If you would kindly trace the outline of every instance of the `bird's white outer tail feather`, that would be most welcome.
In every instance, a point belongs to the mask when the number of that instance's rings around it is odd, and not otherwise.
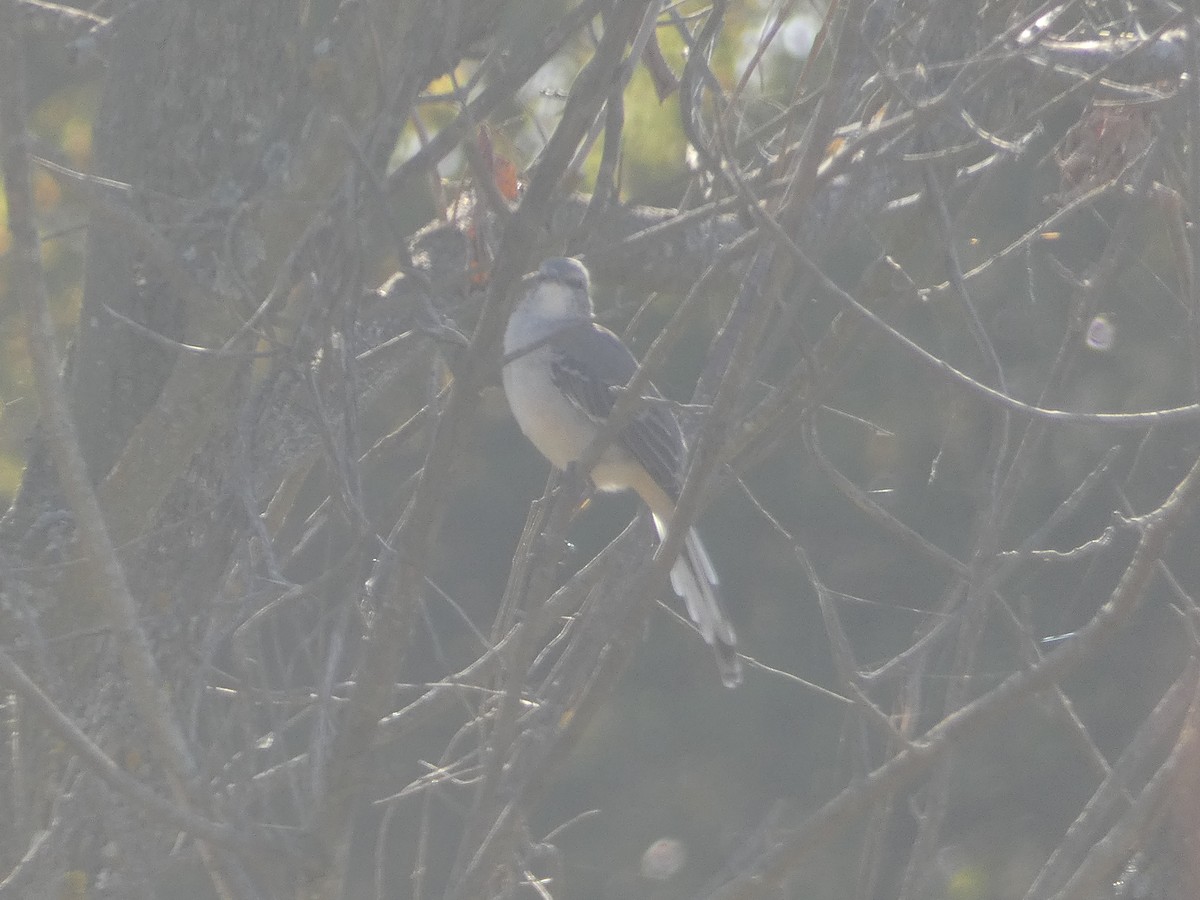
[[[715,651],[724,684],[728,687],[736,687],[742,680],[741,664],[736,651],[736,634],[722,607],[718,593],[719,582],[713,565],[696,529],[691,528],[685,540],[683,551],[670,570],[670,579],[674,592],[683,599],[689,617],[697,627],[702,637]],[[662,520],[655,516],[654,520],[661,539],[665,538],[666,528]]]

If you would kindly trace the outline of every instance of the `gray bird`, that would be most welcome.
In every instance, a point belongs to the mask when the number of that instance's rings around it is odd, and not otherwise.
[[[513,414],[524,434],[553,465],[562,470],[585,453],[613,408],[620,390],[630,381],[638,366],[637,360],[617,335],[596,323],[587,268],[573,258],[549,258],[525,282],[525,293],[509,319],[504,338],[503,384]],[[650,384],[644,394],[651,401],[640,406],[601,454],[589,476],[598,490],[609,492],[634,490],[648,506],[661,539],[665,534],[681,489],[688,455],[678,420],[659,392]],[[719,599],[717,574],[695,528],[691,528],[669,576],[674,590],[684,601],[690,617],[706,642],[714,648],[724,685],[735,688],[743,680],[735,633]]]

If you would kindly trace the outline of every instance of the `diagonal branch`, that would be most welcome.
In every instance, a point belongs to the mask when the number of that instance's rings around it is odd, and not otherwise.
[[[1200,498],[1200,458],[1160,507],[1145,516],[1141,539],[1117,586],[1093,619],[1070,639],[1033,666],[1011,675],[995,688],[940,721],[915,743],[827,802],[790,836],[757,856],[736,878],[704,895],[710,900],[729,900],[760,895],[764,885],[775,884],[802,865],[813,852],[895,790],[907,786],[928,771],[945,753],[960,745],[966,735],[975,734],[1045,688],[1052,687],[1085,662],[1093,659],[1138,610],[1159,562],[1167,549],[1172,535]]]

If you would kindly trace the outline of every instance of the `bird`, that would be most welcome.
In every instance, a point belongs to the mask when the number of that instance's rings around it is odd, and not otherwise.
[[[578,259],[553,256],[523,280],[524,293],[508,319],[503,341],[502,384],[515,420],[529,441],[555,467],[563,471],[585,453],[602,429],[620,394],[638,369],[638,361],[619,336],[596,322],[588,270]],[[660,539],[664,539],[681,491],[687,463],[687,448],[678,419],[669,403],[651,383],[642,392],[643,400],[601,453],[588,475],[595,488],[603,492],[634,491],[648,507]],[[686,534],[680,555],[669,570],[671,583],[705,642],[714,649],[723,684],[732,689],[743,681],[736,634],[721,602],[717,572],[696,528]]]

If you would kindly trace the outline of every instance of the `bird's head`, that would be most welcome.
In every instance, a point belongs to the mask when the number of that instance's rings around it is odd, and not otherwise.
[[[576,258],[554,257],[544,261],[536,272],[526,278],[526,303],[529,312],[538,317],[551,320],[590,319],[594,317],[594,309],[590,293],[590,280],[588,270]]]

